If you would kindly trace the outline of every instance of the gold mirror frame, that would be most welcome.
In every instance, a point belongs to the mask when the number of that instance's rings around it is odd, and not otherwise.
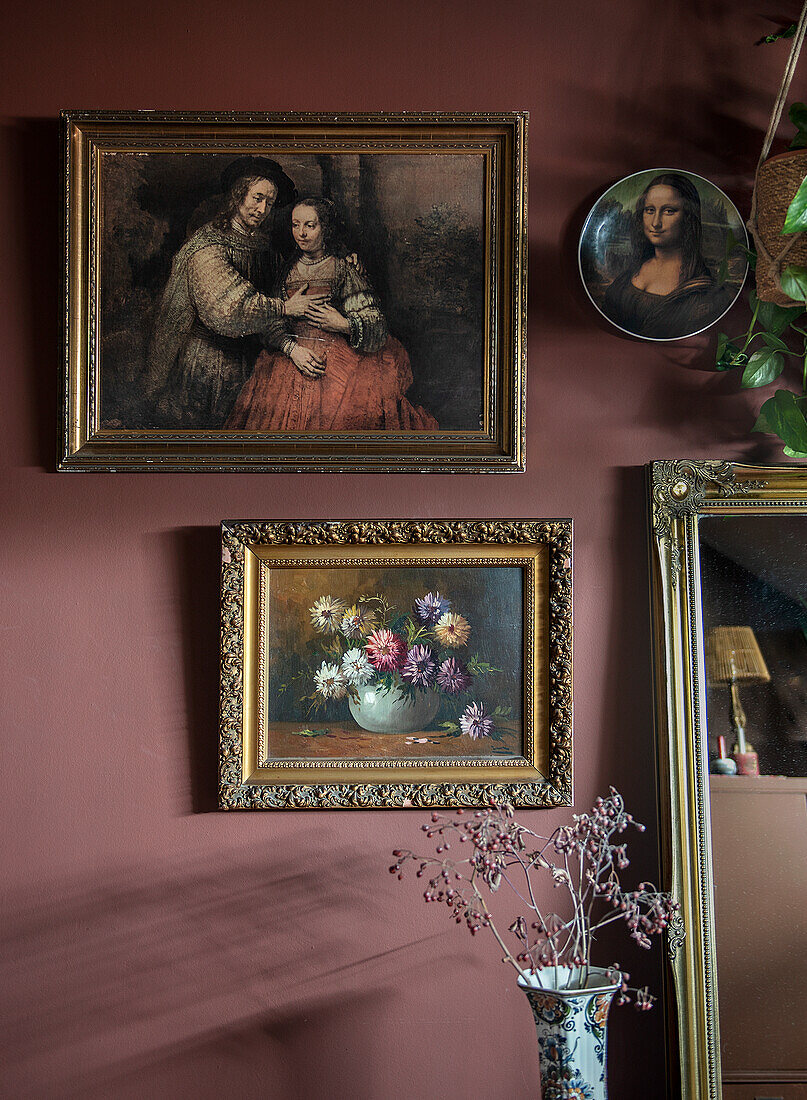
[[[804,513],[807,509],[807,467],[739,465],[725,461],[663,460],[648,465],[652,610],[653,614],[657,749],[663,871],[666,885],[680,903],[680,918],[668,935],[668,954],[672,975],[668,1036],[672,1047],[669,1065],[680,1063],[682,1100],[721,1100],[721,1078],[714,915],[704,662],[698,522],[703,515]]]

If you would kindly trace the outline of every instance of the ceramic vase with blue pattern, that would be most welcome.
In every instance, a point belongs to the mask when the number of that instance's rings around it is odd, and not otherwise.
[[[607,1019],[611,1003],[619,985],[609,981],[606,969],[593,967],[583,968],[549,967],[535,974],[522,975],[518,980],[531,1005],[538,1035],[542,1096],[543,1100],[607,1100],[606,1067]]]

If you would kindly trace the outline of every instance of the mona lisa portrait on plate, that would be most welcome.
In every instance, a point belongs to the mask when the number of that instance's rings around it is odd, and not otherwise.
[[[633,174],[610,187],[591,209],[581,234],[579,254],[580,271],[588,296],[605,318],[622,331],[647,340],[668,341],[684,339],[711,326],[730,308],[741,290],[747,268],[744,249],[748,242],[743,223],[732,201],[710,181],[691,173],[664,168]]]

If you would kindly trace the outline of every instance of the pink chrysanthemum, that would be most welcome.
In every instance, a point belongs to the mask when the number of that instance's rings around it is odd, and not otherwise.
[[[401,667],[406,657],[406,646],[402,639],[387,629],[382,628],[372,632],[367,638],[366,649],[368,658],[374,667],[382,671],[393,671]]]
[[[494,727],[494,723],[485,710],[483,704],[474,702],[468,705],[460,718],[460,726],[463,733],[473,739],[477,739],[489,736]]]
[[[463,663],[453,658],[449,658],[441,664],[437,676],[437,686],[449,694],[456,695],[466,690],[472,684],[472,677]]]

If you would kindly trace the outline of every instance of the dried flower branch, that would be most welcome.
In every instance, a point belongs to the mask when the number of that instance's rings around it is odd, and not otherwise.
[[[642,948],[650,948],[653,937],[664,931],[678,906],[668,894],[643,881],[635,891],[624,891],[618,874],[629,866],[626,843],[620,837],[630,827],[644,832],[644,827],[625,811],[623,799],[613,787],[608,798],[597,798],[591,813],[574,815],[572,825],[557,827],[547,838],[516,822],[510,805],[494,805],[469,815],[460,808],[452,817],[433,812],[430,824],[421,826],[427,837],[438,841],[435,856],[421,856],[407,850],[396,850],[390,872],[402,879],[404,865],[411,861],[418,863],[417,877],[430,876],[423,898],[428,902],[445,902],[457,923],[465,923],[473,935],[481,928],[489,928],[501,947],[506,961],[520,974],[530,975],[549,967],[588,968],[598,930],[616,921],[624,920],[632,939]],[[507,929],[518,945],[511,950],[497,927],[486,901],[486,893],[497,891],[505,882],[526,908],[529,916],[519,915]],[[566,894],[568,917],[542,911],[536,899],[532,875],[549,872],[555,886]],[[628,976],[616,964],[609,968],[609,976],[621,985],[617,1003],[629,1001]],[[634,990],[636,1008],[649,1010],[654,999],[646,989]],[[469,853],[458,860],[447,855],[454,841]]]

